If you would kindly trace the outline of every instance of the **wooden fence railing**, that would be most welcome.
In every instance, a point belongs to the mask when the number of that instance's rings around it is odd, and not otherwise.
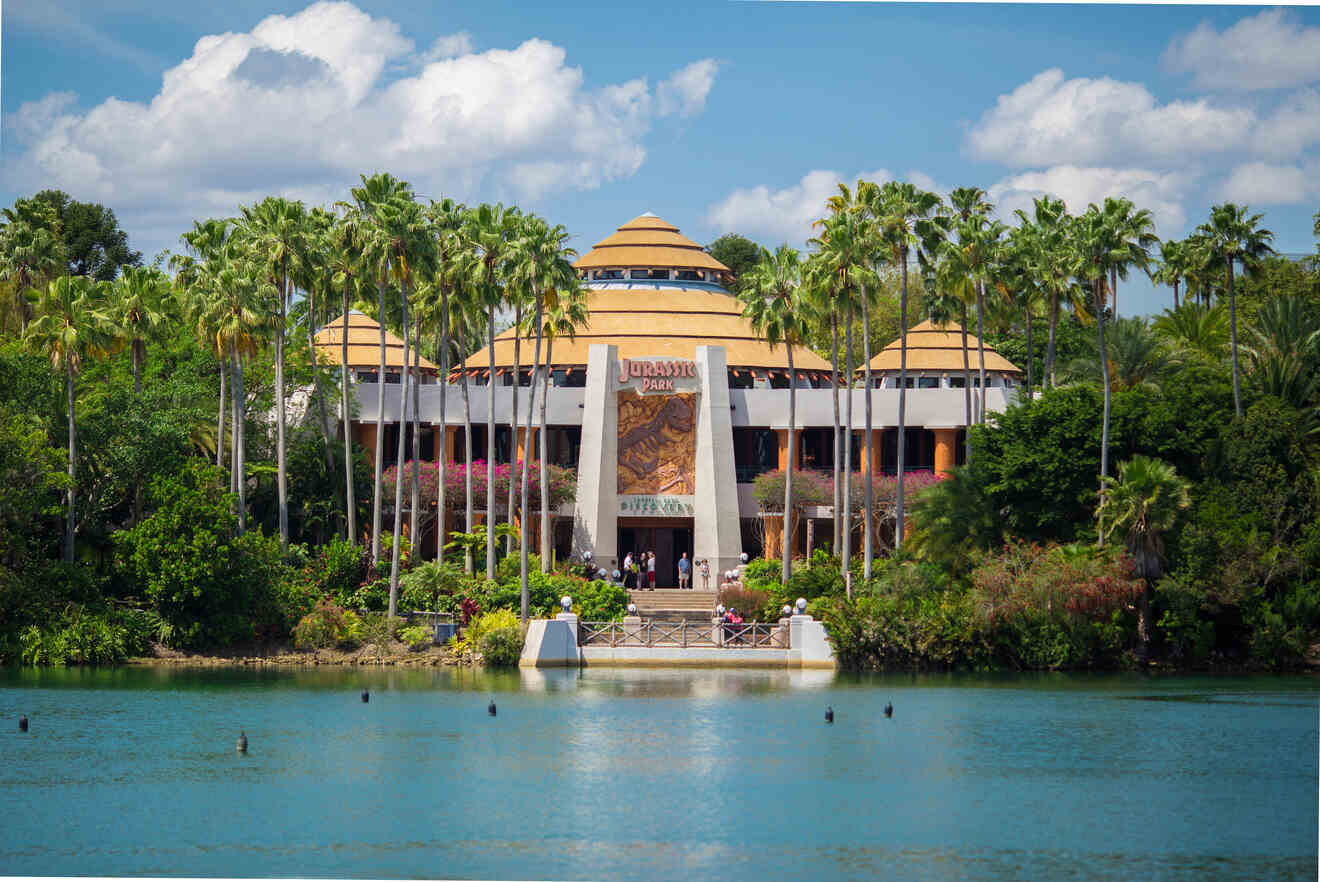
[[[645,621],[641,623],[601,622],[581,622],[578,629],[579,646],[684,648],[688,647],[789,649],[788,627],[777,624],[755,622],[738,624]]]

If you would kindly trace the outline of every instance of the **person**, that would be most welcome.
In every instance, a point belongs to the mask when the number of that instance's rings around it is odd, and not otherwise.
[[[647,561],[647,572],[648,586],[650,590],[654,590],[656,586],[656,557],[654,551],[649,551]]]
[[[629,588],[633,587],[632,580],[633,554],[630,550],[626,555],[622,565],[622,570],[624,578],[624,587]]]
[[[741,626],[743,622],[741,615],[737,612],[736,608],[730,608],[730,631],[734,642],[738,643],[742,642],[741,636],[742,632]]]
[[[633,560],[631,565],[631,569],[633,588],[641,590],[644,586],[641,581],[640,574],[641,571],[640,566],[641,555],[639,551],[633,554]]]
[[[710,573],[710,569],[708,559],[702,559],[699,567],[702,578],[704,591],[709,591]]]
[[[691,563],[687,557],[686,552],[683,552],[677,565],[679,586],[680,589],[689,589]]]

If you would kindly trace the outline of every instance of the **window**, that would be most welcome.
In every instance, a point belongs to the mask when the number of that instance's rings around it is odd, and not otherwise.
[[[930,389],[939,388],[940,384],[940,381],[938,377],[927,377],[923,376],[918,379],[918,388],[925,389]]]
[[[582,368],[566,369],[560,368],[553,371],[552,382],[555,387],[572,388],[581,388],[586,386],[586,370]]]
[[[960,375],[961,376],[950,376],[948,379],[950,388],[961,389],[966,387],[965,377]]]
[[[670,277],[670,271],[667,269],[653,269],[649,271],[647,278],[654,280],[668,280]]]
[[[677,279],[683,281],[704,281],[704,275],[701,271],[687,270],[679,270],[677,273]]]
[[[885,388],[895,389],[899,388],[899,377],[890,377],[885,380]],[[915,378],[909,375],[906,379],[906,388],[910,389],[914,387]]]
[[[604,270],[596,271],[594,277],[598,280],[616,280],[623,279],[623,270],[612,269],[610,270]]]
[[[644,280],[649,278],[649,271],[644,269],[634,269],[630,271],[630,278],[636,280]]]
[[[737,371],[730,369],[727,374],[728,386],[731,389],[749,389],[754,388],[754,377],[750,371]]]

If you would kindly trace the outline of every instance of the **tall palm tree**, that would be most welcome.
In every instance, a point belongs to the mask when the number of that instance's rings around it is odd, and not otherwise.
[[[989,214],[993,207],[985,198],[985,191],[978,187],[960,187],[951,192],[950,201],[957,218],[955,224],[961,263],[975,287],[977,322],[979,391],[978,396],[977,423],[985,423],[987,392],[984,351],[985,284],[991,279],[1002,237],[1007,228],[1001,222],[989,220]]]
[[[802,261],[797,250],[784,243],[773,253],[763,247],[760,260],[743,281],[739,299],[744,303],[743,315],[772,348],[781,343],[785,344],[789,381],[789,411],[787,465],[785,475],[781,577],[783,584],[787,585],[791,574],[793,526],[793,474],[797,467],[796,428],[796,374],[793,357],[794,347],[805,344],[808,332],[803,300],[801,295]]]
[[[226,406],[226,379],[231,367],[229,353],[217,347],[214,327],[208,324],[206,291],[197,284],[205,261],[220,260],[233,230],[233,222],[228,219],[209,219],[205,221],[194,221],[192,229],[179,238],[192,255],[173,255],[170,260],[171,267],[175,269],[184,310],[197,329],[202,340],[215,355],[220,368],[219,404],[217,426],[216,465],[223,468]]]
[[[13,208],[0,209],[0,280],[10,283],[13,287],[14,309],[19,319],[21,331],[25,331],[32,312],[30,301],[44,292],[47,282],[54,279],[67,268],[67,260],[59,229],[59,222],[54,206],[42,200],[20,198]]]
[[[1179,286],[1186,278],[1188,266],[1188,255],[1190,250],[1188,242],[1170,239],[1160,243],[1160,257],[1157,269],[1152,278],[1156,283],[1170,285],[1173,290],[1173,307],[1176,311],[1179,306]]]
[[[571,261],[577,252],[567,247],[569,232],[561,225],[551,226],[537,216],[529,215],[524,218],[515,251],[512,275],[518,285],[525,286],[532,299],[531,332],[536,336],[525,425],[530,434],[535,410],[538,379],[549,378],[550,366],[541,362],[541,347],[546,335],[544,320],[548,301],[553,311],[558,311],[561,291],[576,291],[578,283]],[[521,465],[520,484],[520,609],[523,620],[529,615],[528,537],[529,477],[529,455],[524,455]],[[545,425],[542,419],[538,434],[542,529],[548,533],[549,510],[547,490]],[[542,554],[542,570],[548,572],[548,555]],[[518,336],[528,333],[528,329],[518,326]],[[549,396],[547,387],[542,399],[543,405]]]
[[[357,533],[351,424],[350,387],[352,383],[348,360],[349,323],[351,306],[360,278],[362,251],[360,232],[361,218],[348,211],[323,232],[327,267],[331,275],[331,284],[341,289],[342,326],[340,354],[341,394],[340,407],[344,449],[346,529],[349,545],[356,545]]]
[[[284,342],[292,276],[303,257],[307,227],[306,210],[302,203],[278,197],[268,197],[256,206],[242,208],[242,218],[239,222],[240,231],[263,262],[262,271],[277,289],[277,319],[274,329],[274,351],[276,399],[278,517],[281,545],[287,551],[289,535],[288,514],[286,427],[287,413],[284,377]]]
[[[1234,263],[1241,262],[1245,271],[1255,266],[1260,260],[1274,252],[1270,245],[1273,239],[1273,232],[1259,227],[1263,214],[1248,215],[1248,207],[1230,203],[1212,206],[1209,222],[1199,225],[1197,232],[1204,236],[1210,253],[1225,272],[1229,299],[1231,355],[1235,416],[1242,416],[1239,383],[1239,367],[1234,279]]]
[[[155,267],[126,267],[112,284],[107,310],[116,334],[127,343],[131,355],[135,396],[141,394],[141,372],[145,358],[147,341],[154,339],[169,319],[169,313],[172,302],[172,293],[169,278]]]
[[[1230,335],[1228,314],[1221,303],[1207,308],[1188,297],[1176,308],[1166,310],[1154,319],[1152,329],[1167,342],[1181,359],[1197,358],[1219,364],[1229,348]]]
[[[1144,581],[1138,608],[1138,630],[1142,658],[1148,653],[1151,636],[1151,602],[1154,585],[1163,571],[1163,534],[1173,527],[1180,511],[1190,506],[1190,482],[1178,475],[1173,466],[1160,460],[1138,455],[1118,466],[1118,480],[1106,479],[1106,489],[1096,513],[1099,534],[1106,538],[1122,534],[1128,551],[1136,563],[1137,575]]]
[[[832,552],[839,553],[842,531],[839,514],[842,510],[840,470],[843,456],[840,416],[840,363],[839,308],[835,294],[838,278],[831,269],[826,259],[819,251],[814,251],[805,261],[802,272],[802,285],[804,298],[809,306],[808,313],[818,324],[823,332],[827,325],[831,346],[831,383],[833,414],[832,497]],[[814,239],[810,242],[818,244],[819,240]]]
[[[508,258],[517,223],[518,210],[500,205],[482,204],[468,218],[468,239],[472,248],[469,257],[470,274],[474,292],[487,312],[487,346],[489,363],[487,429],[487,543],[486,579],[495,579],[495,535],[496,515],[494,485],[495,453],[495,315],[506,299],[505,287]]]
[[[64,561],[70,563],[74,560],[76,435],[74,377],[80,372],[84,358],[97,358],[107,353],[111,340],[109,331],[110,319],[106,312],[108,283],[97,283],[86,277],[62,276],[48,283],[35,315],[22,336],[29,349],[47,353],[53,368],[65,374],[67,399],[68,449]]]
[[[901,275],[900,302],[900,366],[898,426],[895,549],[901,548],[904,534],[904,468],[907,362],[908,254],[914,248],[924,255],[923,246],[939,241],[943,231],[941,226],[931,220],[937,213],[942,202],[936,194],[920,190],[910,183],[889,181],[876,193],[877,199],[872,208],[880,225],[884,243],[889,250],[891,263],[898,263]],[[871,385],[868,359],[868,366],[866,379],[868,403]]]

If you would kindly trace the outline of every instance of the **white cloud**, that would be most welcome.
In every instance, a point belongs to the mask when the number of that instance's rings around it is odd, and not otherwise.
[[[1248,108],[1215,107],[1204,99],[1160,104],[1144,85],[1107,78],[1067,78],[1057,67],[1042,72],[1008,94],[999,96],[995,105],[969,130],[966,142],[975,156],[1017,167],[1035,167],[1066,163],[1097,164],[1151,159],[1180,164],[1187,155],[1231,150],[1244,142],[1255,116]]]
[[[800,246],[812,235],[811,224],[826,214],[825,200],[838,192],[838,185],[843,182],[851,188],[858,179],[881,183],[892,178],[887,170],[881,169],[848,177],[826,170],[811,170],[796,184],[775,191],[764,185],[736,189],[708,211],[707,221],[722,232],[738,232],[753,238],[760,237],[768,244],[784,241]]]
[[[453,34],[439,36],[421,57],[423,64],[473,53],[474,45],[469,32],[461,31]]]
[[[1221,33],[1204,21],[1190,33],[1174,39],[1162,57],[1165,64],[1172,71],[1192,73],[1197,85],[1208,89],[1253,90],[1290,87],[1320,81],[1320,28],[1302,26],[1294,13],[1280,9],[1263,11],[1252,17],[1242,19]]]
[[[1064,200],[1071,214],[1082,213],[1090,203],[1101,204],[1106,197],[1126,196],[1138,206],[1152,211],[1159,234],[1166,236],[1184,228],[1187,218],[1181,202],[1187,197],[1193,183],[1192,175],[1180,172],[1158,172],[1134,168],[1085,167],[1060,165],[1043,170],[1028,172],[1008,177],[991,186],[987,192],[1000,217],[1010,218],[1015,209],[1021,209],[1030,216],[1034,198],[1047,195]]]
[[[1278,165],[1259,162],[1246,163],[1235,168],[1221,187],[1222,198],[1232,202],[1254,205],[1274,205],[1303,203],[1320,196],[1320,161],[1309,160],[1299,165]]]
[[[658,84],[656,99],[656,109],[659,116],[678,115],[682,117],[690,117],[702,111],[719,67],[719,62],[712,59],[704,59],[688,64]]]
[[[474,53],[464,34],[436,41],[419,70],[413,44],[392,21],[370,16],[348,2],[317,2],[294,15],[270,15],[249,32],[209,35],[198,40],[191,55],[164,73],[161,91],[146,103],[109,99],[86,111],[78,110],[71,95],[50,95],[5,117],[5,129],[22,148],[8,150],[1,174],[12,189],[59,187],[83,198],[112,204],[127,228],[165,233],[144,247],[173,242],[194,218],[235,213],[238,204],[276,193],[324,203],[341,197],[360,174],[386,170],[413,183],[420,195],[472,197],[519,198],[592,187],[635,173],[645,158],[644,141],[658,102],[643,77],[597,89],[585,89],[582,69],[568,65],[564,49],[536,38],[515,47]],[[716,66],[697,61],[670,79],[674,112],[697,112],[709,91]]]
[[[1312,88],[1300,90],[1288,96],[1267,118],[1263,119],[1253,135],[1252,144],[1255,152],[1274,157],[1292,158],[1313,145],[1320,143],[1320,91]]]

